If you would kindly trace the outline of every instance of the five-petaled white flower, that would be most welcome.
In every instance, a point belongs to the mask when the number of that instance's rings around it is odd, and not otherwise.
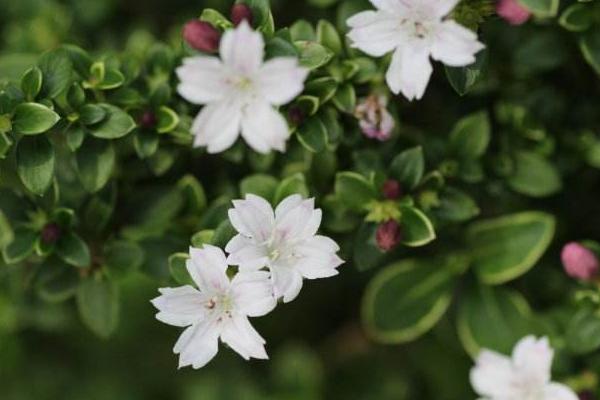
[[[178,88],[179,94],[192,103],[205,105],[193,123],[192,131],[195,136],[194,146],[207,146],[208,152],[213,153],[222,152],[233,145],[241,133],[248,145],[258,152],[266,153],[274,149],[284,152],[286,142],[290,134],[286,119],[273,107],[284,105],[292,100],[302,92],[308,70],[299,66],[297,58],[279,57],[264,62],[264,40],[261,34],[252,30],[245,20],[235,29],[226,31],[220,43],[220,60],[214,57],[200,56],[185,59],[182,66],[177,69],[177,74],[181,82]]]
[[[378,10],[362,12],[350,18],[347,23],[352,28],[348,35],[355,47],[372,56],[380,57],[393,51],[393,56],[386,78],[389,86],[395,94],[401,93],[409,100],[420,99],[424,93],[432,73],[431,57],[447,65],[457,67],[472,64],[475,60],[475,54],[484,48],[473,32],[451,20],[444,19],[460,0],[370,0]]]
[[[298,194],[287,197],[281,202],[274,211],[269,202],[262,198],[254,195],[247,195],[245,200],[235,200],[233,209],[229,209],[229,219],[238,233],[226,246],[226,251],[230,254],[227,261],[232,265],[238,265],[241,271],[257,271],[264,267],[269,267],[276,297],[283,297],[284,303],[294,299],[302,288],[303,278],[312,279],[331,277],[338,273],[337,269],[343,262],[336,254],[340,248],[332,239],[316,234],[321,222],[322,211],[314,208],[314,199],[304,199]]]
[[[553,351],[548,342],[547,338],[537,339],[531,335],[519,341],[513,351],[512,358],[497,353],[489,350],[483,350],[477,358],[476,365],[471,371],[471,383],[476,392],[484,398],[480,400],[577,400],[578,396],[567,386],[557,383],[551,382],[551,367],[553,356]]]
[[[250,324],[248,317],[262,316],[271,311],[276,305],[276,300],[273,294],[268,272],[262,271],[239,273],[230,281],[226,272],[228,267],[225,255],[221,249],[211,246],[205,246],[201,249],[190,248],[190,258],[187,262],[187,270],[199,289],[189,286],[160,289],[161,295],[151,301],[159,311],[156,318],[164,323],[180,327],[187,327],[175,344],[174,353],[180,354],[179,367],[191,366],[195,368],[202,368],[217,354],[219,338],[246,359],[255,358],[268,359],[264,346],[265,341]]]

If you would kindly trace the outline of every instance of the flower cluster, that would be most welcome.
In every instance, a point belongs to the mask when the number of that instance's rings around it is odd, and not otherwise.
[[[274,309],[279,298],[288,303],[296,298],[302,287],[303,279],[327,278],[339,274],[337,269],[343,262],[337,255],[339,247],[332,239],[316,234],[321,222],[322,210],[314,208],[314,199],[304,199],[298,195],[292,195],[282,201],[274,210],[266,200],[258,196],[248,195],[245,200],[233,200],[234,208],[229,210],[229,220],[238,233],[226,246],[227,256],[220,248],[208,245],[200,249],[191,248],[186,267],[197,288],[190,286],[160,289],[161,296],[151,301],[158,310],[157,319],[167,324],[180,327],[187,327],[175,345],[174,352],[180,355],[179,367],[191,366],[198,369],[208,363],[217,353],[219,339],[246,359],[253,358],[263,359],[268,358],[264,348],[265,342],[248,321],[248,317],[263,316]],[[238,266],[238,271],[231,280],[228,276],[228,266]]]

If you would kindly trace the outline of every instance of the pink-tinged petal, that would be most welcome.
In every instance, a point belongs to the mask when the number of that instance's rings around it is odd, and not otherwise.
[[[547,338],[537,339],[533,336],[529,336],[520,340],[513,351],[513,362],[517,371],[520,376],[525,377],[529,381],[541,387],[550,381],[551,366],[554,353],[550,346]]]
[[[283,297],[283,301],[287,303],[293,300],[298,296],[303,284],[303,279],[299,272],[289,267],[281,265],[273,265],[271,269],[271,279],[272,279],[275,296],[279,298]]]
[[[245,108],[242,120],[242,136],[249,146],[259,153],[268,153],[273,150],[284,152],[286,147],[286,143],[290,135],[289,127],[284,117],[270,105],[265,101],[259,101],[251,104]]]
[[[299,205],[300,205],[303,200],[302,196],[298,194],[294,194],[289,196],[282,200],[276,208],[275,212],[275,216],[276,220],[280,220],[285,214]]]
[[[254,244],[250,244],[230,254],[227,259],[228,264],[240,267],[240,271],[247,272],[256,271],[268,265],[269,259],[266,247]]]
[[[184,331],[176,343],[173,352],[180,355],[179,362],[179,368],[191,366],[195,369],[201,368],[214,358],[218,351],[218,340],[220,332],[217,323],[211,319],[203,321],[188,328]]]
[[[257,86],[259,86],[262,94],[270,104],[278,106],[283,105],[288,103],[301,94],[304,88],[304,82],[308,75],[308,69],[300,67],[296,58],[281,57],[267,61],[260,69]]]
[[[184,327],[197,323],[205,317],[204,306],[206,299],[198,290],[188,285],[176,288],[163,288],[158,290],[162,295],[150,301],[159,311],[156,316],[159,321],[173,326]]]
[[[245,200],[233,200],[234,208],[229,210],[229,218],[231,223],[236,230],[243,235],[259,243],[268,240],[272,233],[274,222],[274,215],[269,203],[262,199],[262,203],[256,196],[249,195]]]
[[[512,363],[509,357],[487,350],[483,350],[477,358],[476,364],[471,371],[470,376],[471,383],[476,393],[487,398],[496,399],[510,399],[519,397],[510,397],[515,394],[512,387],[513,375]]]
[[[228,267],[225,255],[221,249],[217,247],[208,245],[204,245],[203,249],[190,248],[190,258],[186,264],[188,272],[202,293],[209,295],[215,293],[221,293],[227,290],[231,284],[226,273]]]
[[[239,105],[231,101],[221,101],[207,105],[203,108],[195,120],[191,130],[195,136],[194,147],[207,147],[208,153],[218,153],[226,150],[234,144],[238,137],[240,131],[241,111]]]
[[[322,209],[315,209],[306,224],[303,231],[299,235],[300,238],[310,238],[316,234],[320,226],[322,219]]]
[[[421,99],[426,89],[431,75],[433,71],[429,58],[429,49],[416,39],[405,43],[394,52],[391,64],[385,77],[390,88],[395,94],[402,93],[408,100]]]
[[[556,383],[550,383],[545,387],[542,400],[579,400],[579,398],[572,389],[571,390],[568,386]]]
[[[252,326],[246,317],[237,315],[224,322],[223,332],[220,339],[245,359],[248,360],[251,358],[262,359],[269,359],[264,346],[265,341]]]
[[[231,239],[226,245],[225,250],[228,254],[234,253],[246,247],[246,246],[254,244],[253,240],[243,235],[239,234]]]
[[[270,274],[265,271],[257,271],[255,272],[241,272],[236,275],[232,281],[232,294],[237,307],[237,311],[244,315],[252,317],[264,316],[274,309],[277,303],[270,280]]]
[[[357,48],[369,55],[376,57],[382,56],[392,51],[402,43],[403,34],[398,17],[387,12],[375,11],[366,11],[355,15],[347,21],[348,26],[352,28],[348,34],[352,42],[353,47]]]
[[[483,44],[478,41],[475,33],[453,21],[445,21],[439,25],[435,35],[432,47],[432,57],[437,60],[442,62],[447,65],[456,67],[469,65],[475,62],[475,55],[485,47]]]
[[[178,88],[178,92],[183,98],[192,103],[199,104],[205,104],[217,101],[223,98],[228,89],[224,79],[223,66],[220,60],[213,57],[200,56],[196,57],[183,59],[183,65],[178,68],[176,72],[180,82]]]
[[[237,28],[225,32],[221,41],[220,50],[220,54],[223,61],[226,66],[231,68],[238,73],[249,75],[257,71],[263,62],[264,54],[264,40],[261,34],[252,30],[247,21],[243,21]]]
[[[283,243],[304,238],[303,234],[307,229],[311,229],[314,225],[315,219],[313,218],[314,212],[314,198],[304,200],[297,206],[286,213],[280,218],[276,219],[275,230],[275,236],[279,243]],[[316,217],[320,218],[320,214],[317,214]]]

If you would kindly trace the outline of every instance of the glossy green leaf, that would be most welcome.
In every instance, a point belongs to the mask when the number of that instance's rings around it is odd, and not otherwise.
[[[567,348],[572,352],[576,354],[584,354],[593,352],[600,348],[600,316],[597,310],[591,307],[585,307],[578,310],[571,318],[568,323],[566,334],[566,340]]]
[[[115,161],[115,152],[112,143],[108,141],[91,138],[87,138],[77,152],[76,157],[77,173],[79,178],[85,189],[89,192],[94,193],[103,188],[111,177]]]
[[[334,52],[331,50],[316,42],[306,41],[298,41],[294,43],[300,54],[300,64],[305,67],[313,70],[329,63],[334,56]]]
[[[400,206],[401,216],[401,221],[402,243],[407,246],[414,247],[418,247],[423,246],[436,239],[436,234],[433,224],[425,214],[417,208],[410,206]]]
[[[57,97],[70,87],[73,71],[73,66],[66,51],[62,49],[56,49],[43,54],[38,63],[38,66],[43,75],[43,80],[41,94],[44,97],[53,98]]]
[[[254,194],[270,201],[274,198],[275,192],[279,183],[277,179],[272,176],[263,174],[256,174],[244,178],[240,183],[240,194],[245,197],[248,194]]]
[[[48,131],[60,120],[60,116],[55,112],[42,104],[34,103],[22,103],[16,107],[12,122],[13,130],[18,133],[26,135],[36,135]]]
[[[487,112],[479,112],[463,118],[456,124],[450,135],[450,141],[449,143],[451,151],[459,157],[470,159],[478,158],[484,155],[488,147],[491,136],[491,130],[489,118]]]
[[[275,192],[274,204],[279,204],[283,200],[289,196],[296,194],[298,194],[305,198],[309,196],[309,192],[304,175],[300,173],[298,173],[283,179],[279,184]]]
[[[90,266],[91,262],[91,255],[87,244],[76,234],[72,232],[69,232],[62,234],[56,245],[56,254],[65,262],[70,265],[81,268],[86,268]]]
[[[453,88],[460,96],[465,96],[478,81],[481,75],[487,59],[487,51],[485,49],[477,53],[475,63],[462,67],[455,67],[445,66],[446,77]]]
[[[324,124],[318,116],[313,116],[303,123],[297,130],[297,137],[301,144],[308,150],[312,152],[317,153],[324,151],[327,145],[327,132]]]
[[[97,138],[106,139],[115,139],[120,138],[126,135],[134,129],[136,125],[132,117],[127,113],[119,108],[106,104],[98,104],[106,111],[107,117],[102,122],[90,128],[90,133]]]
[[[394,158],[390,167],[390,176],[398,181],[408,189],[414,189],[422,180],[425,168],[425,162],[422,147],[418,146],[404,151]]]
[[[17,144],[16,153],[17,171],[20,178],[25,187],[33,193],[41,196],[47,191],[51,184],[54,176],[55,162],[55,153],[52,145],[45,136],[23,136]]]
[[[41,91],[42,87],[43,78],[41,70],[37,67],[32,67],[25,72],[21,80],[21,88],[25,97],[29,101],[34,100]]]
[[[539,17],[553,17],[557,15],[559,6],[560,0],[518,0],[518,2],[535,15]]]
[[[377,198],[378,195],[373,182],[366,178],[364,176],[354,172],[341,172],[337,174],[335,184],[335,194],[338,200],[346,207],[355,211],[364,211],[369,203]]]
[[[508,183],[511,188],[517,192],[532,197],[543,197],[550,196],[559,192],[562,188],[562,181],[555,165],[536,153],[522,151],[518,151],[514,156],[515,167],[514,172],[508,179]]]

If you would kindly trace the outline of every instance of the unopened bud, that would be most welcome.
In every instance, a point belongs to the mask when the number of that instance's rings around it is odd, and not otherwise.
[[[306,117],[306,115],[302,108],[296,105],[293,105],[289,108],[288,113],[289,119],[293,124],[297,126],[302,124],[304,121]]]
[[[578,393],[579,400],[595,400],[598,398],[590,391],[585,391]]]
[[[588,281],[591,280],[597,276],[600,269],[600,264],[598,258],[594,252],[586,247],[576,242],[572,242],[565,245],[562,250],[561,257],[565,272],[570,276],[576,279]]]
[[[212,25],[206,22],[195,20],[191,20],[183,27],[183,38],[191,47],[197,50],[205,52],[215,52],[219,47],[221,33]]]
[[[400,183],[396,180],[390,179],[385,181],[382,188],[382,193],[385,199],[391,200],[395,200],[399,199],[402,195],[402,191]]]
[[[401,230],[400,226],[397,221],[393,220],[389,220],[379,225],[376,232],[376,241],[377,245],[382,252],[387,252],[393,249],[400,243],[402,239]]]
[[[139,124],[142,128],[149,129],[154,128],[158,122],[156,116],[153,112],[148,110],[144,112],[141,116],[139,120]]]
[[[42,228],[41,235],[41,240],[46,244],[51,244],[56,242],[60,239],[61,233],[61,229],[59,225],[55,223],[49,223]]]
[[[503,18],[504,20],[513,25],[520,25],[528,21],[532,14],[516,0],[497,0],[496,10],[497,14]]]
[[[242,3],[243,4],[236,4],[232,7],[231,12],[231,19],[234,25],[237,26],[243,21],[246,20],[251,27],[253,23],[253,16],[251,8],[247,5]]]

